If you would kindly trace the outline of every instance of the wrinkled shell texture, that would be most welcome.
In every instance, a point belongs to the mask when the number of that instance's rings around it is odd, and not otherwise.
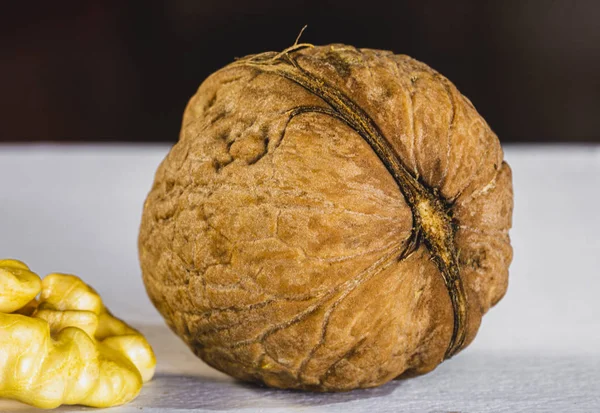
[[[300,105],[322,105],[321,99],[289,79],[249,67],[230,65],[211,75],[200,87],[185,111],[180,138],[158,169],[153,186],[145,204],[139,241],[141,267],[148,294],[171,328],[208,364],[237,378],[279,387],[321,391],[340,391],[379,385],[404,374],[419,374],[432,370],[443,360],[453,329],[453,313],[447,288],[425,244],[404,259],[397,259],[412,234],[413,214],[394,179],[366,141],[343,121],[321,113],[305,113],[289,119],[288,111]],[[293,51],[297,64],[345,93],[373,119],[411,174],[452,205],[454,236],[468,307],[465,345],[475,337],[482,315],[506,293],[512,250],[509,238],[513,201],[511,171],[505,161],[498,139],[472,105],[444,76],[406,55],[341,45],[331,45]]]

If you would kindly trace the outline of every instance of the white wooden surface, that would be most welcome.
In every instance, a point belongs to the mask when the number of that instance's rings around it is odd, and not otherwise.
[[[136,239],[143,200],[152,182],[154,170],[169,148],[161,146],[0,146],[0,257],[21,258],[41,274],[55,271],[76,273],[97,288],[111,309],[146,332],[157,353],[159,363],[157,376],[130,405],[109,410],[116,413],[145,411],[150,412],[278,412],[291,411],[314,412],[518,412],[525,411],[572,412],[600,412],[600,178],[600,146],[506,147],[506,158],[514,170],[515,200],[514,228],[511,232],[515,252],[508,295],[484,319],[477,339],[467,350],[424,377],[393,382],[376,389],[339,394],[314,394],[267,389],[236,382],[201,363],[165,327],[144,293],[137,262]],[[14,402],[0,401],[0,412],[34,410]],[[76,412],[93,410],[67,406],[58,410]]]

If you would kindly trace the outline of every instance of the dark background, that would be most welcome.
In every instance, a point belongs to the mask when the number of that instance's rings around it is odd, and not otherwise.
[[[338,42],[408,54],[432,66],[453,81],[464,94],[468,96],[504,142],[600,142],[600,0],[410,1],[345,0],[341,1],[261,0],[188,0],[123,2],[81,0],[72,2],[2,2],[0,14],[0,141],[177,141],[182,112],[187,101],[205,77],[236,57],[268,50],[281,50],[293,43],[303,24],[309,24],[301,41],[319,44]]]

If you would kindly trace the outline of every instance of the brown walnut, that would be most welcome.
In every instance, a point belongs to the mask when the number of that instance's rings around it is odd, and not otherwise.
[[[424,374],[472,342],[484,313],[505,295],[512,252],[508,233],[511,223],[513,197],[510,167],[505,163],[497,137],[471,104],[448,80],[424,64],[404,55],[343,45],[315,46],[300,44],[279,53],[269,52],[240,59],[211,75],[188,103],[179,140],[160,166],[144,208],[139,243],[141,267],[148,294],[171,328],[208,364],[239,379],[262,382],[277,387],[324,391],[339,391],[380,385],[403,374]]]

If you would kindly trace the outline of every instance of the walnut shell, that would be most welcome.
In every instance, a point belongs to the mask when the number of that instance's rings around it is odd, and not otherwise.
[[[340,391],[380,385],[401,375],[426,373],[473,341],[483,314],[505,294],[512,251],[509,238],[513,202],[511,174],[497,138],[473,106],[445,77],[408,56],[342,45],[321,46],[297,45],[280,53],[269,52],[240,59],[207,78],[185,110],[180,138],[159,168],[144,209],[139,239],[140,262],[148,294],[171,328],[208,364],[236,378],[278,387],[322,391]]]

